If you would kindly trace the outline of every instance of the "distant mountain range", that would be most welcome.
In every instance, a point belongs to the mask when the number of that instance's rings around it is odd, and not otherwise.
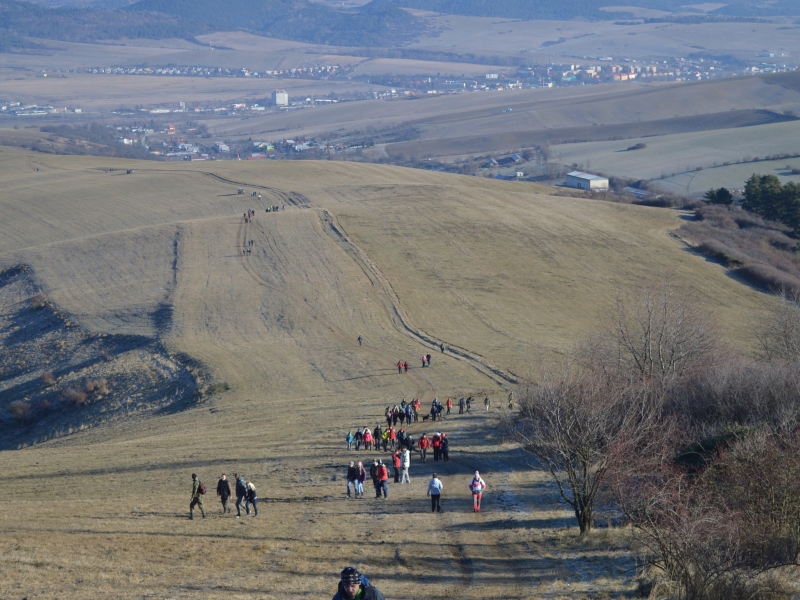
[[[242,29],[265,35],[313,43],[346,46],[398,46],[411,41],[425,29],[424,23],[399,7],[374,5],[357,10],[337,10],[305,0],[188,0],[146,0],[116,8],[61,7],[54,8],[16,0],[0,0],[0,51],[25,45],[23,36],[70,41],[93,41],[98,39],[191,37],[214,31]]]
[[[145,0],[133,3],[128,0],[39,0],[33,3],[16,0],[0,0],[0,52],[31,45],[25,37],[87,42],[101,39],[191,37],[215,31],[241,29],[264,35],[312,43],[342,46],[375,47],[398,47],[416,39],[426,29],[425,20],[413,16],[405,9],[414,8],[452,14],[523,19],[604,19],[631,18],[622,8],[612,13],[601,9],[610,4],[610,0],[433,0],[375,0],[356,10],[336,9],[306,0]],[[800,15],[800,0],[781,0],[757,5],[751,0],[731,0],[728,4],[708,13],[697,12],[698,19],[750,18]],[[625,5],[687,13],[686,0],[625,0]]]
[[[579,18],[605,20],[612,18],[630,18],[631,14],[619,9],[615,12],[601,9],[610,6],[627,6],[654,9],[671,12],[689,12],[691,3],[684,0],[627,0],[620,2],[609,0],[563,0],[559,1],[547,0],[374,0],[368,6],[393,6],[420,9],[449,14],[473,16],[499,17],[529,20],[545,19],[564,20]],[[750,0],[730,0],[722,7],[707,14],[712,15],[746,17],[800,16],[800,2],[796,0],[777,0],[773,2],[762,2]]]

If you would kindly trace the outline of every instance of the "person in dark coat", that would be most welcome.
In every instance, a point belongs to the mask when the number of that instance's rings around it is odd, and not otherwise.
[[[385,600],[384,595],[373,586],[353,567],[347,567],[341,573],[338,589],[332,600],[372,600]]]
[[[217,494],[220,498],[222,505],[222,510],[223,514],[232,511],[228,505],[229,498],[233,495],[231,485],[229,480],[227,480],[226,474],[222,474],[217,487]]]
[[[243,476],[235,473],[236,481],[235,486],[236,498],[237,518],[240,518],[241,514],[241,505],[244,500],[246,500],[247,494],[247,485]],[[248,515],[250,515],[249,508],[246,503],[245,507]]]

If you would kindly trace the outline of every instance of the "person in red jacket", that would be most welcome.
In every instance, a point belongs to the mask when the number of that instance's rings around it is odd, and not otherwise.
[[[434,461],[439,461],[441,452],[441,436],[437,433],[432,437],[431,445],[433,449],[434,457]]]
[[[426,462],[426,456],[427,450],[430,446],[430,440],[424,432],[417,443],[420,454],[421,462]]]
[[[390,426],[389,429],[389,438],[392,451],[393,449],[394,451],[396,447],[397,437],[397,433],[394,427],[395,426]]]
[[[469,486],[473,496],[473,511],[478,513],[481,509],[482,494],[486,486],[478,471],[476,471],[473,478],[470,483]]]
[[[451,409],[453,405],[452,399],[450,398],[448,398],[446,402],[446,415],[450,415]]]
[[[397,365],[398,369],[398,371],[401,375],[403,372],[403,363],[402,361],[398,361]]]
[[[384,498],[388,498],[388,480],[389,476],[387,468],[380,459],[376,474],[377,472],[376,491],[376,497],[381,497],[381,490],[383,493]]]
[[[400,480],[400,470],[402,461],[399,449],[395,449],[392,454],[392,458],[394,471],[394,482],[399,484]]]

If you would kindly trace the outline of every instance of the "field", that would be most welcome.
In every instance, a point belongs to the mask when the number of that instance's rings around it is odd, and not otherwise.
[[[790,170],[800,168],[800,158],[789,158],[766,161],[765,157],[779,154],[800,155],[800,145],[796,139],[800,130],[800,122],[795,121],[732,129],[686,133],[610,141],[558,145],[552,147],[552,157],[568,165],[578,164],[585,168],[638,179],[655,179],[658,186],[678,194],[692,195],[701,194],[712,187],[743,187],[746,179],[755,172],[776,174],[784,181],[800,181],[800,177],[791,174]],[[645,144],[646,148],[634,151],[626,150],[637,144]],[[759,162],[748,162],[758,156]]]
[[[163,164],[38,155],[4,148],[0,153],[0,302],[3,320],[1,397],[4,404],[23,388],[38,395],[44,363],[62,361],[55,385],[101,375],[109,378],[110,395],[72,408],[72,434],[29,446],[42,429],[1,423],[28,447],[0,450],[10,488],[0,520],[0,598],[70,598],[100,595],[111,598],[242,598],[333,595],[339,569],[356,563],[389,598],[578,598],[632,592],[636,562],[627,548],[624,530],[604,529],[583,543],[548,478],[503,437],[497,426],[506,395],[542,356],[558,356],[597,324],[618,293],[665,271],[700,291],[731,345],[752,348],[751,324],[774,300],[728,277],[723,268],[694,255],[668,233],[682,222],[677,212],[546,195],[548,189],[390,167],[329,162]],[[349,429],[378,423],[386,406],[417,397],[423,402],[467,395],[492,397],[491,410],[451,416],[439,426],[451,437],[451,462],[423,464],[412,458],[411,485],[392,485],[387,499],[346,500],[342,474],[348,462],[389,454],[346,451],[343,439]],[[169,362],[183,363],[203,374],[199,393],[181,409],[163,410],[144,374],[138,389],[123,398],[114,374],[131,364],[147,374]],[[243,472],[259,488],[260,516],[240,519],[221,514],[212,490],[221,472]],[[70,362],[70,347],[85,353],[122,339],[146,340],[163,350],[149,358],[111,352]],[[186,519],[192,471],[212,489],[206,499],[207,519]],[[489,484],[483,513],[471,513],[466,482],[477,468]],[[434,468],[444,481],[444,514],[430,515],[424,489]],[[51,304],[39,313],[26,300],[40,291]],[[394,371],[397,359],[408,359],[413,368],[403,376]],[[409,427],[414,437],[435,427],[422,421]],[[419,368],[419,355],[433,353],[432,368]],[[241,217],[249,207],[257,212],[250,225]],[[237,194],[238,186],[264,197]],[[287,208],[266,214],[267,204]]]

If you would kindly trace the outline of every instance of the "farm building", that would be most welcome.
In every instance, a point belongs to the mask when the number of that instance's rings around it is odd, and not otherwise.
[[[567,174],[566,186],[584,190],[595,191],[607,191],[609,187],[609,180],[603,177],[579,171],[574,171]]]
[[[288,93],[284,90],[275,90],[272,95],[273,106],[289,106],[289,98]]]

